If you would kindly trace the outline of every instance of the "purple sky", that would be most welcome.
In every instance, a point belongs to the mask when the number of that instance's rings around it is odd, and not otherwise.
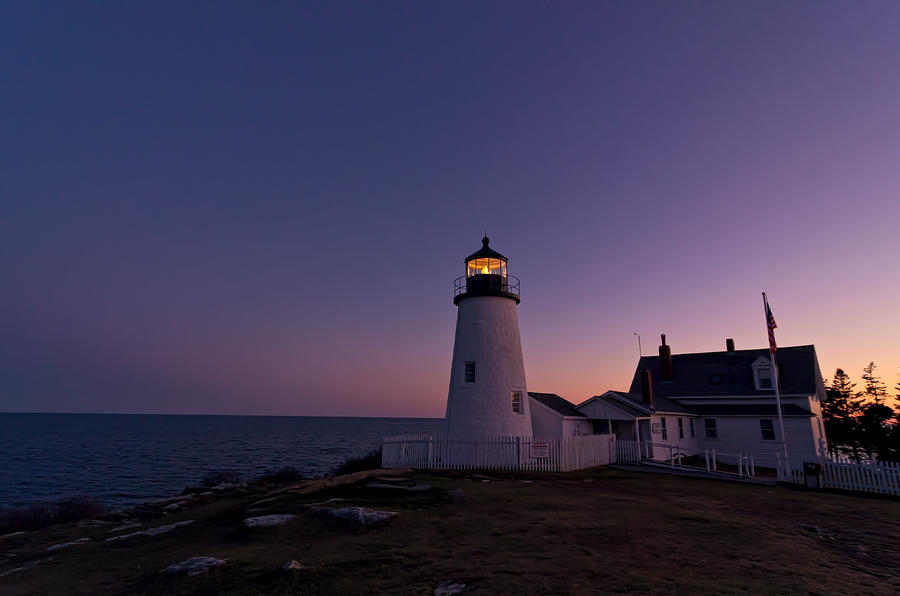
[[[520,318],[529,390],[557,392],[576,403],[603,390],[627,388],[638,356],[634,332],[642,333],[645,354],[655,352],[659,332],[667,333],[675,353],[724,349],[724,338],[734,337],[739,349],[766,346],[760,291],[769,292],[781,345],[815,344],[825,376],[841,365],[855,378],[870,359],[893,388],[900,372],[900,247],[900,2],[597,2],[584,3],[345,3],[19,2],[0,7],[0,411],[144,412],[330,415],[443,416],[456,315],[450,294],[466,255],[478,249],[483,226],[522,283]]]

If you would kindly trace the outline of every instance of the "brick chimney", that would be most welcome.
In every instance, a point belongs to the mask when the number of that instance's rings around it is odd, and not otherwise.
[[[652,380],[650,371],[645,367],[641,372],[641,377],[642,399],[645,405],[653,408],[653,399]]]
[[[735,352],[735,348],[734,339],[730,338],[726,338],[726,351],[730,353]]]
[[[670,346],[666,345],[666,338],[665,334],[661,334],[661,344],[659,347],[660,371],[662,381],[663,380],[672,380],[673,376],[673,368],[671,350]]]

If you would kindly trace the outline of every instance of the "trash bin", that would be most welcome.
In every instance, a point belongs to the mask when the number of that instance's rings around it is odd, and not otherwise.
[[[807,488],[822,489],[824,484],[823,479],[823,474],[822,465],[816,462],[804,462],[804,468],[805,484]]]

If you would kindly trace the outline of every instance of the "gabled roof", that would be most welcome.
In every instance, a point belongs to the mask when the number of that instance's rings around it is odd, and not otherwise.
[[[645,417],[649,415],[650,411],[643,407],[643,404],[636,404],[620,396],[628,394],[625,392],[609,390],[601,395],[596,395],[575,406],[580,409],[596,401],[604,401],[616,409],[628,415],[636,417]],[[611,398],[609,394],[614,394],[616,397]]]
[[[774,396],[774,391],[756,391],[754,382],[752,364],[758,357],[769,358],[769,350],[761,349],[682,354],[672,354],[673,379],[669,381],[661,380],[659,356],[642,356],[638,363],[629,392],[640,394],[641,388],[640,372],[645,368],[649,369],[652,377],[655,400],[667,397],[720,396],[725,395]],[[815,395],[817,386],[816,373],[818,366],[814,345],[790,347],[779,347],[776,353],[780,384],[782,394]]]
[[[652,414],[682,414],[694,416],[730,416],[777,417],[776,404],[695,404],[685,405],[669,399],[654,397],[654,408],[650,409],[642,400],[642,395],[620,391],[608,391],[602,395],[593,397],[578,406],[580,408],[595,400],[604,400],[613,407],[629,415],[636,417],[646,417]],[[795,404],[786,404],[782,406],[783,416],[808,417],[812,416],[811,412]]]
[[[533,392],[528,392],[529,396],[545,406],[564,416],[577,417],[587,417],[583,413],[576,409],[575,405],[556,394]]]
[[[661,397],[654,396],[654,404],[652,410],[655,412],[694,414],[693,409],[684,406],[671,400]],[[616,391],[611,391],[625,400],[626,399],[647,410],[647,406],[643,401],[642,393],[627,393]]]
[[[712,405],[698,404],[691,406],[691,410],[701,416],[757,416],[762,417],[769,416],[773,418],[777,416],[777,409],[775,404],[746,404],[724,405]],[[784,416],[791,416],[812,417],[812,413],[794,404],[784,404],[782,407],[782,412]]]

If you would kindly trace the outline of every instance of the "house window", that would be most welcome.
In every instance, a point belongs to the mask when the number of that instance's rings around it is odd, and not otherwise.
[[[760,427],[762,438],[762,440],[772,441],[776,440],[776,437],[774,427],[774,423],[773,419],[760,419]]]
[[[689,421],[690,436],[693,440],[695,437],[695,425],[694,420],[692,417]]]
[[[768,366],[760,366],[754,368],[756,380],[756,386],[757,390],[770,390],[773,388],[772,369]]]
[[[666,420],[665,416],[660,418],[660,423],[662,438],[663,440],[667,440],[667,431]]]
[[[717,430],[717,420],[712,418],[708,418],[704,420],[705,428],[705,439],[717,439],[718,435]]]
[[[475,361],[465,361],[465,383],[475,383]]]
[[[522,393],[518,391],[511,392],[511,397],[512,411],[515,413],[523,413],[522,408]]]
[[[679,417],[678,420],[678,427],[679,437],[680,439],[684,439],[684,431],[683,418]]]

